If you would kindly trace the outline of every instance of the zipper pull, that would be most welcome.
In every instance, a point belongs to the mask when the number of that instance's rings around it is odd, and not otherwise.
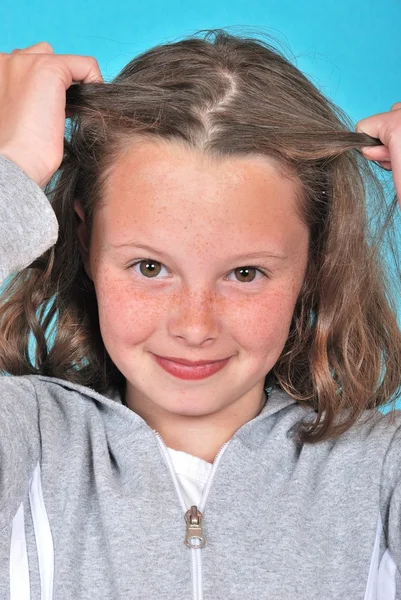
[[[202,514],[197,508],[197,506],[192,506],[185,514],[186,528],[186,532],[185,543],[188,547],[193,548],[202,548],[206,545],[206,540],[202,528]]]

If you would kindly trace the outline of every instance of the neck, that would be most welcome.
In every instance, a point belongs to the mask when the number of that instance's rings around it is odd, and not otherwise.
[[[228,406],[212,414],[194,415],[184,415],[169,411],[151,402],[151,400],[137,393],[127,381],[126,403],[129,408],[141,416],[151,428],[156,430],[169,448],[187,453],[198,457],[212,464],[221,447],[230,439],[240,427],[257,416],[265,405],[266,399],[265,390],[255,389]]]

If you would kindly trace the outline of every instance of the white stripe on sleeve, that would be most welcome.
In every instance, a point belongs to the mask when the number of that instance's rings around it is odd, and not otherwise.
[[[13,520],[12,525],[10,551],[10,600],[30,600],[30,590],[29,571],[25,532],[24,507],[22,502]]]
[[[43,497],[41,478],[41,471],[39,461],[33,473],[30,488],[29,497],[34,528],[36,541],[41,584],[41,600],[53,600],[54,561],[54,552],[52,535]]]

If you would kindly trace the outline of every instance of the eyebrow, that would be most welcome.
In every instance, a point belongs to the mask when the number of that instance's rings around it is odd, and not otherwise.
[[[256,251],[230,257],[231,260],[240,260],[262,258],[272,258],[276,259],[285,260],[289,257],[283,254],[265,251],[261,250],[262,251]],[[134,248],[141,249],[147,251],[151,254],[156,254],[170,258],[167,254],[161,251],[151,247],[144,244],[140,244],[135,242],[126,242],[128,243],[114,244],[110,244],[111,247],[116,248]]]

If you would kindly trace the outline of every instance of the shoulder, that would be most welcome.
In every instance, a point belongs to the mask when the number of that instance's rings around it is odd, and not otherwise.
[[[11,376],[5,375],[0,377],[0,407],[3,413],[8,410],[17,411],[19,407],[22,410],[37,410],[37,397],[35,387],[27,376]]]
[[[84,429],[91,429],[95,431],[107,429],[114,432],[118,435],[125,431],[144,426],[145,422],[140,416],[122,404],[119,394],[108,389],[107,394],[102,394],[88,387],[70,382],[66,380],[39,375],[26,375],[22,376],[6,376],[0,377],[0,419],[7,418],[12,415],[19,421],[20,419],[37,418],[42,435],[70,435],[74,430],[76,434]]]
[[[20,376],[8,375],[0,376],[0,404],[10,403],[21,403],[34,402],[38,404],[39,408],[43,409],[48,405],[55,406],[62,403],[65,407],[72,403],[77,410],[79,406],[89,409],[89,407],[110,406],[108,407],[122,406],[120,395],[111,390],[105,394],[100,393],[91,388],[61,379],[39,375],[26,375]]]
[[[35,393],[37,389],[48,390],[53,393],[65,395],[74,394],[101,400],[112,397],[111,392],[104,395],[89,387],[81,385],[62,379],[40,375],[23,375],[19,376],[11,375],[4,375],[0,377],[0,390],[7,390],[17,389],[26,390],[30,390]],[[115,400],[119,400],[117,396],[113,395]]]
[[[295,403],[291,408],[288,418],[289,429],[287,437],[291,438],[297,447],[298,451],[305,460],[314,460],[318,457],[330,466],[342,470],[345,466],[353,472],[360,469],[366,473],[372,473],[385,472],[389,463],[396,461],[401,465],[401,410],[392,410],[386,413],[378,409],[365,410],[351,427],[341,434],[319,442],[311,444],[307,443],[301,444],[298,439],[299,426],[315,422],[317,415],[312,409],[306,410]],[[336,420],[336,424],[342,423],[347,419],[343,412]],[[396,459],[388,458],[395,455]]]
[[[399,494],[401,494],[401,410],[393,409],[386,413],[378,409],[373,409],[365,411],[352,427],[336,440],[331,442],[331,448],[341,459],[342,465],[347,465],[348,476],[356,482],[358,478],[357,472],[361,470],[362,478],[359,482],[361,486],[367,486],[371,494],[375,495],[375,490],[379,489],[379,502],[382,512],[387,506],[395,488],[399,488]],[[378,482],[380,487],[375,487]]]
[[[373,451],[380,448],[387,452],[391,446],[398,443],[397,439],[401,441],[401,410],[395,409],[389,411],[385,413],[378,409],[373,409],[365,411],[355,424],[344,434],[345,438],[344,441],[350,444],[358,444],[365,448],[368,446],[373,448]]]

